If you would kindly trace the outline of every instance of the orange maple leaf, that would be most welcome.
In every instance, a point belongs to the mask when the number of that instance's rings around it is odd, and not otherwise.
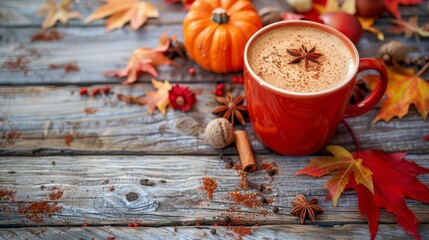
[[[159,16],[158,9],[153,5],[149,3],[143,1],[137,0],[103,0],[107,3],[102,6],[88,17],[86,18],[85,22],[90,22],[94,20],[112,16],[106,20],[106,30],[109,31],[114,29],[123,27],[127,22],[131,22],[131,28],[135,30],[139,28],[150,18],[155,18]]]
[[[356,183],[364,185],[370,192],[374,193],[374,189],[371,170],[362,165],[363,159],[359,158],[355,160],[352,154],[342,147],[335,145],[327,146],[327,150],[333,154],[334,156],[327,157],[313,158],[309,164],[304,168],[298,171],[295,175],[305,174],[316,177],[320,177],[335,171],[337,171],[333,177],[324,184],[328,189],[332,197],[333,205],[336,206],[341,195],[349,181],[349,176],[354,176]]]
[[[42,28],[44,29],[52,27],[55,25],[57,21],[59,21],[63,24],[66,25],[70,19],[79,19],[82,17],[80,13],[76,11],[71,10],[70,7],[71,1],[69,0],[63,0],[58,6],[55,1],[56,0],[46,0],[46,6],[38,11],[37,14],[42,15],[46,15],[44,22],[42,24]]]
[[[419,76],[429,67],[429,62],[421,69],[415,75],[415,71],[411,68],[403,68],[398,65],[390,66],[385,66],[388,72],[389,80],[386,92],[386,97],[381,103],[380,109],[372,123],[374,123],[380,120],[389,121],[395,116],[400,119],[408,113],[409,107],[413,103],[421,115],[424,121],[426,121],[429,110],[429,83]],[[378,75],[364,75],[362,78],[367,81],[370,89],[374,89],[379,77]]]
[[[121,70],[104,72],[104,74],[114,76],[123,77],[128,76],[127,80],[122,84],[128,84],[136,82],[138,77],[141,72],[146,72],[157,78],[158,74],[155,68],[156,66],[164,64],[177,65],[173,60],[171,60],[166,56],[164,54],[169,47],[170,41],[166,40],[164,44],[154,49],[150,48],[139,48],[134,51],[131,56],[125,69]]]
[[[368,31],[376,35],[379,40],[382,41],[384,40],[384,36],[383,32],[382,32],[378,29],[374,28],[373,26],[374,22],[375,24],[376,18],[365,18],[357,16],[359,17],[357,17],[359,21],[360,22],[363,29],[364,30]]]
[[[165,81],[163,82],[155,80],[157,79],[152,79],[152,82],[153,86],[158,90],[156,91],[150,91],[146,92],[146,97],[141,98],[141,102],[148,105],[148,111],[149,115],[153,115],[152,114],[157,107],[162,114],[166,114],[168,105],[169,105],[169,89],[170,91],[172,87],[169,82],[170,81]]]

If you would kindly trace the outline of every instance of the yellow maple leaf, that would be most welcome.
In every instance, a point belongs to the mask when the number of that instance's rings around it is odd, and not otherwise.
[[[359,22],[360,22],[363,29],[364,30],[368,31],[376,35],[379,40],[382,41],[384,40],[384,36],[383,32],[382,32],[378,29],[374,28],[373,26],[374,22],[375,24],[376,18],[368,18],[358,17]]]
[[[152,79],[152,85],[158,90],[156,91],[150,91],[146,92],[146,97],[145,97],[141,99],[142,103],[147,104],[148,106],[148,111],[149,115],[153,115],[152,114],[157,107],[162,114],[166,114],[168,105],[169,105],[169,89],[170,91],[172,87],[169,82],[170,81],[157,81],[156,79]]]
[[[123,27],[127,22],[130,22],[131,28],[135,30],[139,28],[146,22],[148,18],[154,18],[159,16],[158,9],[153,5],[149,3],[143,1],[137,0],[104,0],[105,5],[103,5],[88,17],[85,21],[90,22],[94,20],[104,18],[110,16],[106,22],[106,30],[109,31],[114,29]]]
[[[374,123],[380,120],[388,121],[395,117],[401,118],[407,114],[411,104],[414,104],[421,116],[426,121],[429,110],[429,82],[419,77],[429,66],[428,62],[417,74],[412,68],[403,68],[398,65],[390,66],[385,66],[388,72],[389,80],[386,92],[386,98],[381,103],[380,109],[372,123]],[[369,83],[370,89],[374,89],[379,77],[378,75],[366,75],[362,78]]]
[[[44,22],[42,24],[42,28],[44,29],[52,27],[56,24],[57,21],[59,21],[63,24],[66,25],[70,19],[78,19],[82,18],[81,14],[79,12],[71,10],[70,7],[71,1],[69,0],[63,0],[58,6],[55,1],[56,0],[46,0],[46,6],[38,11],[37,14],[42,15],[46,15]]]
[[[345,12],[353,16],[356,12],[356,0],[343,0],[341,6],[338,0],[327,0],[326,4],[322,5],[314,3],[314,7],[320,14],[332,12],[341,11]]]
[[[326,146],[328,151],[332,153],[334,156],[315,158],[311,159],[311,162],[304,168],[298,171],[295,175],[305,174],[316,177],[320,177],[335,171],[337,172],[323,186],[327,187],[332,197],[333,205],[336,206],[341,195],[349,181],[349,176],[354,176],[356,183],[364,185],[370,192],[374,193],[374,187],[372,177],[372,171],[362,165],[363,160],[362,158],[354,159],[351,153],[342,147],[336,145]]]

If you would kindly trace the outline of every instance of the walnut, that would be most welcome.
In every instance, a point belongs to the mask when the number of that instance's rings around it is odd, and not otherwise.
[[[391,41],[384,44],[379,48],[377,56],[379,59],[383,60],[385,64],[391,65],[395,62],[398,63],[402,63],[406,61],[407,55],[408,53],[412,51],[413,47],[406,46],[402,43],[398,41]]]
[[[287,0],[287,2],[290,6],[294,8],[297,13],[304,13],[310,11],[312,8],[312,0]]]
[[[233,127],[231,123],[227,120],[223,118],[217,118],[208,123],[208,124],[205,129],[204,134],[206,139],[209,144],[216,148],[223,148],[231,144],[233,140]]]

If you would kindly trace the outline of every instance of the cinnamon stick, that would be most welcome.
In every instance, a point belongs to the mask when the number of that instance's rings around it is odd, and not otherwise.
[[[255,159],[253,154],[252,149],[248,140],[246,132],[242,130],[236,130],[234,133],[235,136],[236,146],[239,153],[240,159],[242,166],[243,170],[247,172],[253,172],[257,170],[257,167]]]

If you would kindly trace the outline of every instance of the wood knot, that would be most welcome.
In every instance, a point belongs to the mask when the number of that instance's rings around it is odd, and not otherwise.
[[[130,192],[126,194],[126,197],[127,201],[131,202],[136,200],[140,197],[139,196],[137,193],[133,192]]]

